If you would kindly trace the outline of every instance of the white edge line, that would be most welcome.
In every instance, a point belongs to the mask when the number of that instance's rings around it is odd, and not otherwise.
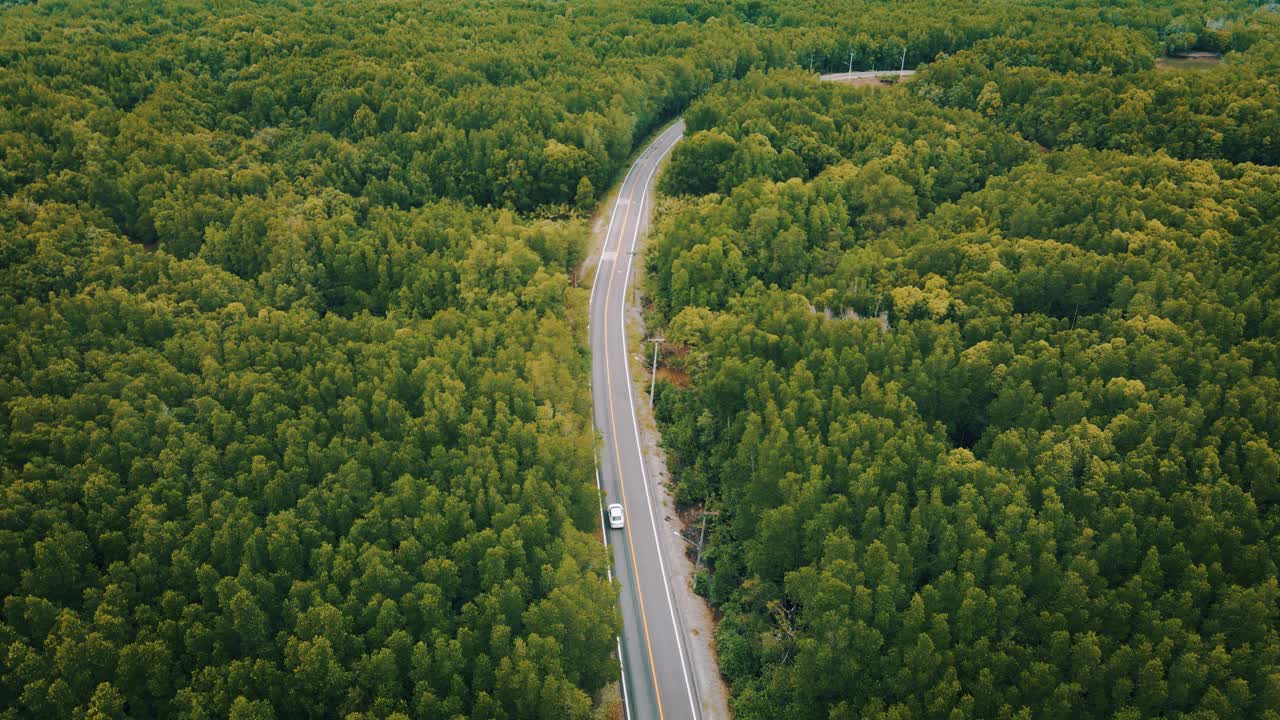
[[[598,500],[600,513],[602,542],[606,550],[609,546],[605,517],[603,498],[603,492],[597,459],[595,466],[595,480],[598,493]],[[609,574],[609,579],[612,581],[611,568],[607,566],[607,571]]]
[[[594,305],[600,272],[604,262],[604,255],[608,249],[609,239],[612,234],[617,211],[620,204],[617,197],[615,197],[605,235],[602,241],[597,262],[597,266],[593,275],[592,288],[589,297],[587,330],[588,334],[588,347],[590,344],[591,309]],[[632,163],[619,186],[618,195],[620,196],[627,182],[638,163]],[[593,416],[594,414],[594,402],[593,404]]]
[[[623,705],[624,717],[629,720],[633,717],[631,711],[625,676],[625,669],[620,673]],[[622,648],[620,638],[616,636],[615,639],[617,643],[617,649],[620,665],[622,664]]]
[[[588,307],[587,340],[590,348],[592,310],[595,305],[595,299],[600,272],[603,265],[619,204],[616,197],[604,237],[601,242],[597,264],[593,277]],[[595,481],[597,489],[602,542],[608,557],[609,547],[604,506],[604,493],[601,481],[598,453],[593,448],[593,460]],[[615,636],[622,689],[623,708],[625,717],[630,720],[631,716],[626,686],[624,660],[619,636]],[[619,195],[636,166],[634,162],[625,175],[619,187]],[[611,561],[606,567],[608,582],[613,583]],[[599,424],[595,416],[594,397],[592,407],[593,425],[598,428]]]
[[[639,437],[638,425],[635,414],[634,391],[630,377],[627,380],[628,395],[637,449],[652,529],[669,610],[686,686],[686,691],[694,718],[701,717],[694,697],[681,637],[680,625],[677,620],[664,562],[662,547],[656,526],[655,514],[648,480],[645,460]],[[628,358],[625,318],[626,305],[625,298],[630,279],[634,251],[639,234],[640,223],[644,220],[644,209],[649,197],[648,185],[667,154],[678,144],[678,140],[661,153],[643,184],[644,191],[641,201],[637,224],[632,236],[623,288],[623,300],[620,310],[622,325],[623,357]]]

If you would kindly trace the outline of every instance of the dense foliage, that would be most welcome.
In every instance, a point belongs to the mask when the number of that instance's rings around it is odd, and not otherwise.
[[[795,74],[771,74],[719,87],[689,110],[689,141],[675,150],[663,187],[687,197],[668,200],[647,265],[655,322],[667,324],[664,363],[688,374],[689,386],[659,382],[656,405],[683,504],[712,504],[707,573],[696,584],[723,613],[716,640],[738,718],[839,718],[1276,717],[1280,704],[1280,415],[1280,171],[1274,168],[1075,148],[1045,153],[978,112],[938,107],[927,92],[838,87]],[[1120,80],[1137,91],[1167,79],[1138,66]],[[1154,139],[1170,129],[1154,114],[1142,130]]]
[[[1223,65],[1201,72],[1173,73],[1153,68],[1148,40],[1137,33],[1102,35],[1070,28],[1050,30],[1017,40],[995,38],[978,42],[973,48],[939,60],[924,70],[914,89],[921,95],[945,105],[975,109],[1019,131],[1024,136],[1053,149],[1074,145],[1139,152],[1163,150],[1179,158],[1223,158],[1238,162],[1280,164],[1280,92],[1275,81],[1280,65],[1280,13],[1262,12],[1249,22],[1208,34],[1201,46],[1242,50],[1228,55]]]
[[[562,245],[580,246],[581,228],[516,225],[491,213],[444,207],[371,216],[353,236],[369,272],[367,290],[350,286],[334,306],[361,305],[353,317],[271,305],[279,287],[253,285],[203,262],[154,253],[91,225],[64,206],[8,209],[0,223],[7,235],[26,241],[7,248],[2,322],[4,483],[0,505],[0,584],[6,717],[250,717],[404,713],[422,717],[584,717],[592,707],[587,694],[615,676],[610,651],[618,620],[596,532],[589,412],[577,387],[586,365],[566,309],[583,297],[568,286]],[[289,241],[301,245],[355,223],[305,203],[279,222]],[[442,255],[453,273],[454,296],[424,288]],[[402,283],[386,288],[374,271],[389,266]],[[388,318],[368,313],[387,299]],[[421,320],[435,301],[451,304]]]
[[[1271,491],[1235,480],[1274,461],[1270,345],[1275,259],[1251,244],[1274,216],[1269,173],[1158,157],[1137,171],[1124,156],[1071,153],[1011,172],[1010,203],[953,204],[1035,154],[992,122],[1019,127],[1013,90],[992,104],[1005,71],[988,57],[1012,48],[1045,65],[1045,26],[1106,28],[1089,42],[1055,46],[1054,82],[1111,82],[1109,74],[1147,71],[1159,46],[1245,49],[1263,79],[1267,35],[1241,20],[1249,2],[1036,2],[671,2],[317,2],[48,0],[0,3],[0,459],[0,718],[289,717],[584,718],[618,667],[610,655],[619,624],[597,528],[579,271],[589,210],[646,134],[717,83],[769,65],[829,70],[916,64],[949,53],[922,93],[951,109],[908,97],[879,98],[755,76],[742,97],[711,95],[689,114],[696,135],[676,157],[671,190],[733,192],[729,205],[691,210],[689,246],[664,245],[663,309],[680,318],[688,341],[766,301],[790,308],[804,296],[804,321],[897,354],[882,356],[833,341],[845,397],[882,395],[881,436],[906,426],[927,471],[951,447],[965,481],[938,482],[937,538],[962,488],[982,531],[1049,497],[1019,468],[991,463],[1012,427],[1029,464],[1061,443],[1111,442],[1088,466],[1102,500],[1055,490],[1067,505],[1050,556],[1076,572],[1095,605],[1128,572],[1125,556],[1091,572],[1095,541],[1157,548],[1168,587],[1192,588],[1149,611],[1127,594],[1130,611],[1181,624],[1118,660],[1113,615],[1082,619],[1110,663],[1182,662],[1203,675],[1187,697],[1251,709],[1275,702],[1264,679],[1274,643],[1247,637],[1267,608]],[[713,596],[730,610],[720,640],[745,713],[780,706],[797,654],[761,675],[763,604],[809,591],[789,561],[742,550],[756,534],[822,573],[847,554],[836,533],[828,564],[814,568],[815,544],[778,546],[780,495],[768,495],[719,528]],[[711,396],[668,392],[662,406],[671,423],[676,447],[710,451],[684,471],[685,494],[717,490],[743,414]],[[1198,472],[1194,492],[1118,499],[1117,475],[1151,418],[1179,410],[1204,431],[1151,441],[1170,472]],[[1037,180],[1047,203],[1091,180],[1091,172],[1117,185],[1114,226],[1098,246],[1087,216],[1047,213],[1021,194]],[[1000,372],[1007,383],[953,396],[904,378],[904,358],[921,358],[911,374]],[[1031,340],[1056,334],[1096,355],[1097,375],[1043,375],[1058,358]],[[717,386],[718,358],[696,349],[698,387],[743,401],[738,366]],[[1192,514],[1207,525],[1178,549],[1154,515],[1160,500],[1179,529]],[[830,518],[857,544],[876,533],[896,564],[904,561],[890,531]],[[1240,91],[1241,117],[1264,118],[1273,92],[1259,82]],[[814,318],[889,310],[892,333]],[[953,573],[937,593],[967,584],[1004,601],[996,579]],[[964,61],[985,73],[975,97],[945,68]],[[824,342],[785,340],[779,374]],[[959,372],[927,349],[977,347]],[[1142,308],[1123,337],[1107,302]],[[1030,635],[1001,650],[1013,663],[1041,650]],[[946,573],[920,564],[903,572],[903,588]],[[807,414],[768,425],[816,438]],[[1237,157],[1238,137],[1186,157]],[[972,258],[954,233],[991,238]],[[1015,330],[992,318],[1001,307],[1024,313]],[[785,467],[810,467],[804,439]],[[1044,275],[1049,262],[1071,263],[1070,278]],[[1052,415],[1019,416],[1039,396]],[[858,524],[880,496],[857,498]],[[921,590],[931,624],[942,602]],[[1067,283],[1069,310],[1045,282]],[[1106,511],[1093,536],[1071,534]],[[1076,241],[1048,241],[1076,222]],[[1130,150],[1166,141],[1143,134]],[[907,527],[886,509],[883,527]]]
[[[529,210],[542,205],[593,204],[596,188],[605,188],[629,154],[636,135],[642,135],[715,79],[732,76],[761,61],[782,62],[779,49],[754,44],[737,25],[712,33],[687,24],[654,33],[630,10],[598,2],[581,21],[572,6],[430,4],[412,7],[386,1],[331,5],[314,3],[185,2],[119,8],[116,3],[51,3],[6,11],[0,48],[0,87],[8,100],[0,114],[0,193],[22,187],[39,199],[90,201],[103,208],[131,237],[186,257],[199,251],[206,225],[230,223],[244,194],[263,194],[285,181],[297,189],[333,188],[371,203],[408,207],[442,196]]]

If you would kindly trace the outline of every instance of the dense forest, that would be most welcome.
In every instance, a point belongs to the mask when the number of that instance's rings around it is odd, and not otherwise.
[[[408,274],[430,274],[429,248],[456,261],[458,297],[425,320],[412,282],[395,288],[388,316],[273,307],[271,291],[199,260],[179,261],[100,230],[59,209],[11,209],[2,226],[26,240],[5,250],[10,278],[1,330],[6,339],[3,527],[0,531],[0,587],[4,595],[4,694],[8,717],[258,717],[404,713],[420,717],[498,717],[520,707],[531,717],[584,717],[591,706],[582,689],[598,688],[615,674],[609,655],[618,620],[595,531],[594,487],[581,471],[594,452],[586,405],[573,380],[586,371],[566,309],[575,304],[558,253],[581,238],[551,227],[517,225],[493,214],[443,208],[380,215],[352,237]],[[279,219],[293,241],[321,243],[351,218],[327,217],[320,203]]]
[[[1126,28],[1082,40],[1069,29],[991,40],[939,60],[902,88],[849,88],[793,72],[758,74],[717,87],[688,111],[688,138],[674,153],[661,187],[668,193],[647,260],[650,317],[667,339],[655,401],[680,500],[694,519],[709,509],[706,569],[695,584],[722,613],[716,640],[737,718],[1280,718],[1280,243],[1275,13],[1239,22],[1224,63],[1202,71],[1156,69],[1161,46]]]
[[[586,718],[603,712],[619,619],[598,532],[581,275],[591,211],[648,132],[687,109],[691,132],[663,181],[675,200],[651,265],[658,320],[669,321],[692,386],[661,385],[660,412],[679,466],[682,501],[734,503],[714,527],[707,590],[724,615],[717,640],[742,718],[1021,712],[1022,708],[1253,715],[1280,705],[1276,673],[1276,256],[1277,175],[1258,164],[1275,161],[1274,21],[1245,2],[1042,2],[728,1],[444,3],[0,1],[0,529],[0,718]],[[865,69],[934,62],[907,91],[872,95],[765,68]],[[1161,49],[1232,50],[1222,67],[1197,76],[1154,69]],[[885,312],[889,330],[855,319]],[[1199,134],[1173,137],[1188,116]]]
[[[1280,164],[1280,90],[1274,81],[1280,70],[1280,13],[1261,15],[1257,23],[1242,27],[1233,43],[1242,46],[1211,72],[1173,73],[1152,66],[1146,39],[1134,33],[1110,39],[1104,51],[1093,54],[1072,31],[1051,30],[1014,41],[1007,38],[990,38],[925,68],[913,89],[920,95],[947,106],[974,109],[1046,147],[1056,149],[1075,146],[1143,152],[1160,149],[1177,158],[1222,158],[1238,163]],[[1233,41],[1205,42],[1211,48]]]

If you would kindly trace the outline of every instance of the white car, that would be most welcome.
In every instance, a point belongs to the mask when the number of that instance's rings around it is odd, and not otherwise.
[[[624,527],[624,514],[622,504],[614,503],[607,506],[608,516],[610,527],[614,529],[620,529]]]

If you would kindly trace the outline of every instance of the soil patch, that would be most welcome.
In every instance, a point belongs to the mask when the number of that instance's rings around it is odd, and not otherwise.
[[[688,386],[689,382],[689,374],[683,370],[666,367],[660,365],[657,372],[658,378],[680,388],[684,388]]]

